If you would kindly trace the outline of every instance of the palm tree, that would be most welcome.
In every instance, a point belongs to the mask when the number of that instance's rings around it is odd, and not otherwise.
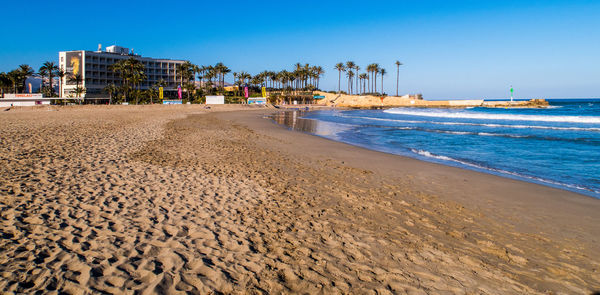
[[[345,71],[345,67],[343,63],[337,63],[334,68],[339,71],[338,88],[338,93],[342,92],[341,91],[341,72],[344,71]]]
[[[276,84],[278,80],[278,76],[279,77],[277,73],[272,71],[270,73],[269,71],[269,76],[272,82],[271,87],[272,88],[276,88]]]
[[[379,69],[377,69],[377,64],[369,64],[367,67],[367,71],[369,74],[370,75],[369,80],[370,80],[369,87],[369,93],[373,93],[375,92],[373,80],[374,81],[375,79],[371,77],[374,77],[374,72]]]
[[[186,62],[181,64],[176,64],[175,69],[176,67],[176,77],[179,77],[180,81],[179,86],[183,87],[184,72],[186,69],[186,65],[184,64],[189,62],[187,60]]]
[[[199,82],[200,87],[202,87],[204,82],[203,81],[204,76],[207,70],[207,67],[205,66],[197,66],[196,71],[200,84]]]
[[[139,96],[140,88],[139,90],[140,83],[146,79],[146,76],[143,71],[136,71],[132,72],[130,79],[134,88],[134,92],[136,96],[136,104],[140,103],[139,102]],[[137,84],[137,88],[136,86]]]
[[[145,67],[143,63],[139,60],[134,57],[130,57],[129,59],[124,60],[120,60],[109,67],[114,73],[118,73],[121,79],[121,86],[123,90],[125,101],[127,101],[128,93],[130,90],[135,90],[137,85],[138,89],[141,82],[147,78],[144,72]],[[136,94],[136,104],[139,97]]]
[[[66,74],[64,70],[62,69],[58,69],[57,73],[56,73],[59,78],[59,97],[62,97],[62,92],[63,78],[64,78]]]
[[[122,87],[122,92],[124,101],[127,102],[127,96],[129,69],[126,64],[126,60],[119,60],[113,64],[109,67],[110,69],[113,73],[117,73],[121,79],[120,86],[121,89]]]
[[[218,62],[214,67],[215,73],[216,71],[216,76],[218,84],[221,88],[224,88],[224,78],[226,74],[231,72],[231,70],[221,62]]]
[[[195,75],[195,70],[197,66],[188,61],[185,61],[184,63],[176,65],[177,70],[179,74],[181,81],[181,87],[185,89],[187,93],[188,99],[189,101],[190,97],[190,91],[192,91],[195,89],[195,85],[193,90],[189,84],[188,86],[189,82],[193,80]],[[184,81],[185,79],[186,83],[184,85]]]
[[[84,90],[80,87],[80,85],[82,81],[82,77],[81,73],[80,73],[73,75],[69,76],[69,82],[76,83],[76,90],[75,88],[76,93],[76,97],[79,97],[81,93],[83,93]]]
[[[49,79],[50,96],[53,96],[53,88],[52,86],[54,74],[55,75],[59,69],[57,65],[56,66],[54,62],[47,61],[40,67],[39,71],[42,76],[42,87],[43,85],[43,77],[46,73],[48,75]]]
[[[353,83],[353,78],[355,75],[354,71],[348,70],[347,74],[348,80],[348,93],[351,94],[353,93],[352,89]]]
[[[27,77],[32,75],[35,73],[34,71],[29,65],[25,64],[21,64],[18,68],[18,69],[20,76],[22,86],[26,89],[26,85],[25,84]]]
[[[317,66],[315,70],[316,78],[316,88],[319,89],[319,86],[320,78],[325,72],[321,66]]]
[[[43,93],[44,87],[44,78],[47,74],[48,73],[46,69],[42,66],[39,70],[38,73],[39,74],[41,78],[41,82],[40,91],[41,92]]]
[[[347,68],[349,73],[353,71],[356,65],[353,61],[347,61],[346,64],[346,68]],[[352,94],[352,86],[353,82],[352,77],[353,79],[354,75],[348,75],[349,81],[348,93],[351,94]]]
[[[400,95],[399,94],[398,92],[399,84],[399,68],[402,64],[403,65],[400,61],[396,61],[395,63],[397,67],[397,83],[396,96]]]
[[[136,90],[135,92],[136,96],[136,105],[139,101],[139,87],[141,82],[147,78],[144,72],[145,67],[143,63],[139,60],[133,57],[126,60],[126,65],[128,69],[128,78],[131,83],[132,88]]]
[[[10,81],[12,83],[13,89],[13,93],[17,93],[17,85],[20,83],[21,79],[21,75],[19,70],[17,69],[16,69],[7,73],[7,77]]]
[[[153,84],[154,85],[150,88],[154,91],[153,92],[152,94],[156,94],[155,96],[151,96],[151,104],[153,104],[153,97],[157,97],[157,99],[160,99],[160,87],[162,87],[166,82],[162,79],[160,79],[160,80]],[[160,101],[159,102],[160,104]]]
[[[1,73],[0,74],[0,97],[4,97],[5,89],[6,88],[10,88],[11,84],[11,82],[7,74],[3,72]]]
[[[381,76],[381,94],[384,95],[384,85],[383,87],[384,75],[388,72],[383,68],[381,68],[379,72],[380,72]]]
[[[368,80],[368,75],[367,73],[363,73],[359,75],[359,77],[362,81],[362,93],[366,92],[365,85],[366,80]]]
[[[215,70],[213,66],[208,66],[204,67],[204,73],[203,78],[207,81],[203,84],[207,91],[207,92],[211,90],[213,87],[212,79],[216,76]]]
[[[109,105],[112,104],[112,99],[113,95],[118,89],[115,85],[111,83],[106,86],[105,86],[103,90],[109,94]]]
[[[371,69],[373,76],[373,93],[377,93],[377,89],[376,84],[377,75],[379,74],[379,70],[380,70],[379,64],[375,63],[373,64],[371,64],[372,69]]]
[[[357,94],[360,94],[359,83],[359,77],[360,77],[359,73],[360,69],[360,67],[361,66],[355,65],[354,69],[356,70],[356,90]]]

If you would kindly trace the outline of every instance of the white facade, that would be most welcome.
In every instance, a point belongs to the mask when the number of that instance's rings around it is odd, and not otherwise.
[[[224,98],[224,96],[206,96],[206,104],[223,104],[225,103]]]
[[[33,94],[5,94],[5,98],[0,98],[0,107],[23,106],[48,105],[49,105],[51,100],[50,98],[42,98],[42,94],[37,93]]]
[[[78,84],[69,77],[79,74],[81,78],[79,86],[86,90],[80,97],[90,98],[99,97],[109,97],[103,90],[108,84],[121,85],[121,80],[118,73],[114,73],[109,67],[120,60],[133,58],[140,60],[145,67],[144,72],[148,78],[140,84],[140,89],[145,90],[163,80],[164,91],[177,91],[178,82],[176,70],[176,65],[184,63],[184,60],[157,59],[130,54],[129,49],[114,45],[107,47],[107,51],[63,51],[59,52],[59,67],[64,70],[66,74],[61,84],[61,97],[76,97],[75,90]]]

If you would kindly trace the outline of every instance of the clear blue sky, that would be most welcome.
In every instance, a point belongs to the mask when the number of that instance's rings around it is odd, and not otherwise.
[[[508,96],[508,87],[513,84],[516,97],[530,98],[567,97],[600,97],[600,1],[511,1],[262,1],[212,1],[168,2],[151,0],[146,2],[114,1],[9,1],[2,4],[4,12],[0,30],[3,40],[0,47],[0,71],[8,71],[25,62],[36,69],[46,60],[58,60],[58,50],[96,50],[98,42],[105,46],[116,44],[131,48],[143,56],[187,59],[197,64],[205,65],[223,62],[234,71],[245,71],[255,74],[263,70],[289,69],[297,62],[321,65],[326,69],[320,88],[330,90],[337,88],[337,73],[333,68],[336,62],[352,60],[364,69],[367,64],[377,62],[388,70],[384,83],[386,93],[395,93],[395,59],[403,62],[400,73],[400,93],[421,93],[428,99],[461,98],[499,98]]]

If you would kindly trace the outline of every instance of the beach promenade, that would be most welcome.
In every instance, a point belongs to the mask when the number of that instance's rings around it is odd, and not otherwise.
[[[552,188],[368,150],[297,132],[289,131],[265,118],[277,110],[247,106],[225,105],[205,109],[203,105],[155,106],[87,106],[14,108],[0,114],[0,228],[0,291],[19,293],[204,294],[270,294],[293,293],[324,294],[348,293],[355,294],[546,294],[550,293],[587,294],[600,290],[600,200]]]

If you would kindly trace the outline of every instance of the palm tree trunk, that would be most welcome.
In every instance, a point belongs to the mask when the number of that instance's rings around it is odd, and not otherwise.
[[[397,65],[397,83],[396,96],[400,95],[399,94],[399,90],[398,92],[399,86],[399,65]]]
[[[356,78],[356,86],[357,94],[360,94],[359,83],[359,72],[357,69]]]
[[[378,73],[374,72],[374,93],[377,93],[377,87],[376,82],[377,78],[377,74]]]
[[[53,78],[52,74],[49,74],[49,81],[50,93],[50,97],[54,96],[53,95],[52,78]]]
[[[338,93],[340,93],[340,92],[341,88],[340,90],[341,75],[341,70],[338,70],[339,74],[338,83]]]

